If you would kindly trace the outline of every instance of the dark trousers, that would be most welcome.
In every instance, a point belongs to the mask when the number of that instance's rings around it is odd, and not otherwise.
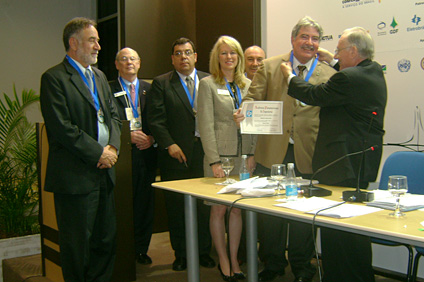
[[[60,259],[64,280],[67,282],[110,282],[114,267],[116,247],[116,225],[115,206],[113,186],[105,170],[101,177],[100,189],[86,194],[75,194],[77,195],[55,193],[54,198],[57,221],[59,232]]]
[[[328,228],[321,228],[321,235],[322,257],[324,274],[323,281],[328,282],[338,281],[353,282],[371,282],[375,281],[372,265],[372,253],[370,237],[351,233]],[[356,180],[347,180],[342,183],[334,184],[336,186],[356,187],[357,183]],[[367,187],[368,183],[362,183],[360,187]]]
[[[259,214],[259,229],[258,236],[260,244],[259,253],[259,258],[265,263],[265,269],[282,272],[288,264],[285,253],[287,242],[287,229],[289,230],[288,257],[293,274],[297,277],[301,276],[307,278],[312,278],[316,271],[315,267],[311,265],[310,261],[314,255],[314,248],[312,232],[310,224],[293,221],[274,216]],[[294,163],[294,154],[293,145],[289,145],[283,164]],[[255,173],[256,175],[270,176],[270,169],[258,164]],[[302,174],[297,170],[295,165],[296,176],[302,176]]]
[[[139,150],[134,144],[132,147],[132,172],[133,194],[133,209],[134,225],[135,247],[135,251],[137,255],[141,253],[146,254],[148,250],[152,235],[154,218],[154,188],[150,185],[155,181],[157,164],[157,149],[152,147],[144,150]]]
[[[185,225],[184,202],[184,195],[177,193],[168,191],[164,191],[164,195],[168,218],[168,226],[170,234],[170,241],[176,257],[186,257]],[[203,150],[200,141],[194,143],[195,145],[193,154],[193,158],[189,164],[188,162],[188,169],[161,169],[161,181],[168,181],[204,177],[203,166]],[[202,200],[197,200],[198,231],[199,245],[199,255],[209,254],[211,247],[211,238],[209,228],[210,207],[203,204]]]

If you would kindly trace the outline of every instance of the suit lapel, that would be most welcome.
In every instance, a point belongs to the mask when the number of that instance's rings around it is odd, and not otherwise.
[[[175,70],[171,75],[170,83],[174,90],[177,96],[182,102],[187,110],[194,116],[193,110],[190,104],[189,100],[185,91],[181,83],[181,81],[178,74],[177,74]]]
[[[139,91],[139,100],[141,112],[143,112],[145,106],[146,96],[146,91],[143,84],[142,84],[140,80],[139,81],[139,86],[140,84]]]
[[[65,67],[70,75],[70,79],[79,93],[95,108],[95,106],[93,98],[89,90],[80,75],[78,71],[65,59],[64,61]]]

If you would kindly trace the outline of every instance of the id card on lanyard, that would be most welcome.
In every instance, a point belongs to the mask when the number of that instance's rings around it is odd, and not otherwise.
[[[135,102],[133,103],[131,96],[131,94],[126,84],[121,77],[119,77],[119,81],[121,85],[121,87],[126,93],[127,97],[126,102],[127,100],[127,106],[129,106],[125,108],[126,117],[129,122],[130,120],[130,129],[131,131],[140,130],[142,129],[141,110],[139,104],[139,95],[138,97],[139,89],[139,84],[138,80],[136,81],[135,92]]]

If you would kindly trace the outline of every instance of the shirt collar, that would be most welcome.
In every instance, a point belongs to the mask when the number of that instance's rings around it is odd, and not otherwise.
[[[194,81],[195,79],[196,69],[194,68],[191,74],[187,75],[190,76],[193,80]],[[177,73],[184,82],[187,76],[180,73],[181,72],[176,71]]]
[[[70,59],[73,60],[82,72],[84,75],[85,73],[85,72],[88,68],[92,73],[93,71],[91,67],[91,65],[87,65],[89,66],[86,68],[81,64],[80,63],[69,56]]]
[[[293,68],[296,72],[297,74],[298,70],[297,68],[299,65],[303,65],[305,66],[307,71],[309,71],[311,67],[313,62],[315,59],[315,57],[310,60],[305,64],[301,64],[294,55],[293,57]]]

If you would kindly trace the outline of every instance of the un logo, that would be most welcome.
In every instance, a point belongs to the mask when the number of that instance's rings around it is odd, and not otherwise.
[[[411,67],[411,63],[410,61],[406,59],[403,59],[398,62],[398,68],[400,72],[407,72],[409,71]]]

